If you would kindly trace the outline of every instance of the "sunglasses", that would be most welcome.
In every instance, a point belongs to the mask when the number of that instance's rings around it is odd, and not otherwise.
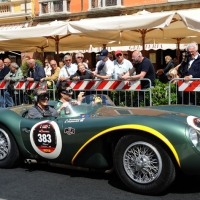
[[[82,57],[78,57],[76,58],[83,59],[83,57]]]
[[[73,94],[73,90],[71,89],[65,89],[67,90],[62,90],[62,93],[65,94],[72,95]]]
[[[116,57],[121,57],[123,55],[121,54],[117,54]]]
[[[70,62],[72,60],[65,60],[66,62]]]
[[[56,66],[56,64],[52,64],[49,66]]]
[[[41,100],[45,101],[43,100],[49,100],[49,94],[47,93],[43,93],[39,95],[38,94],[38,99]]]

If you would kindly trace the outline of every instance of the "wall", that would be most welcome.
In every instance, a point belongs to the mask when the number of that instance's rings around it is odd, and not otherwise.
[[[133,0],[135,1],[131,0],[124,0],[124,6],[138,6],[143,5],[154,4],[165,3],[169,1],[167,0]]]

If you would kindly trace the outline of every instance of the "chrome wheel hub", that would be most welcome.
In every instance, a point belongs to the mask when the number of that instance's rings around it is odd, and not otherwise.
[[[10,144],[10,140],[7,134],[4,130],[0,129],[0,160],[2,160],[7,157],[8,153],[9,155],[11,145]]]
[[[123,160],[123,165],[126,172],[129,177],[134,181],[141,184],[146,184],[151,182],[155,180],[160,174],[162,170],[162,161],[161,157],[159,153],[155,147],[148,143],[144,142],[140,141],[142,142],[135,142],[128,146],[124,153]]]

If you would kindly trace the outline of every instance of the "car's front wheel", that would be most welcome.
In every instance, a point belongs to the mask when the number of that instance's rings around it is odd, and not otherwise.
[[[152,139],[147,139],[146,137],[135,135],[126,135],[121,138],[117,144],[115,149],[114,156],[114,161],[115,169],[118,175],[123,182],[133,191],[138,193],[147,194],[157,194],[162,192],[168,188],[175,178],[175,168],[173,163],[171,159],[165,150],[157,143]]]
[[[15,141],[11,133],[4,127],[0,126],[0,167],[3,168],[10,168],[16,165],[19,159],[19,151]]]

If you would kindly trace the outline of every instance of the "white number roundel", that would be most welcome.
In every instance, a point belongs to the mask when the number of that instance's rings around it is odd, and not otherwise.
[[[53,121],[47,120],[45,121],[39,122],[32,127],[30,134],[30,140],[33,147],[36,152],[41,156],[48,159],[54,159],[58,157],[60,155],[62,147],[62,140],[59,128],[57,123]]]

